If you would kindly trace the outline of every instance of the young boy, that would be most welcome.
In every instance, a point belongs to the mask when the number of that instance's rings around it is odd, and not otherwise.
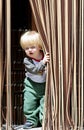
[[[46,73],[46,68],[45,70],[46,65],[49,61],[50,60],[49,53],[46,53],[44,56],[43,47],[43,42],[41,38],[39,33],[35,31],[29,31],[25,33],[21,36],[20,42],[21,46],[24,50],[26,54],[27,57],[24,58],[25,72],[25,77],[26,75],[24,82],[24,114],[26,118],[26,121],[24,125],[23,126],[24,129],[32,128],[38,126],[38,122],[40,122],[42,124],[43,117],[44,99],[45,91]]]

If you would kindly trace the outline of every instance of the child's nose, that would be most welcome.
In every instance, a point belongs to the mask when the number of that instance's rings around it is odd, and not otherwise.
[[[29,48],[29,51],[33,50],[31,49],[33,48]]]

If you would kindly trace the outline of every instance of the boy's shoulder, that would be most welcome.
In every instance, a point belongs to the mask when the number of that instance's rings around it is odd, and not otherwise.
[[[31,58],[27,57],[25,57],[23,61],[25,64],[25,62],[29,62],[33,63],[33,60]]]

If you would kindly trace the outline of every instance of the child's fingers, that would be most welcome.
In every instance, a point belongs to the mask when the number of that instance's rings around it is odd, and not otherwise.
[[[46,52],[46,55],[49,55],[49,52]]]

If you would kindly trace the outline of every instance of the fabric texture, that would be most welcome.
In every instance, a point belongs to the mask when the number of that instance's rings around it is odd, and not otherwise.
[[[52,130],[69,129],[69,126],[73,128],[73,129],[77,129],[79,126],[83,127],[84,122],[83,117],[84,119],[83,112],[84,108],[83,97],[84,99],[83,92],[83,82],[84,63],[84,59],[83,57],[84,53],[84,49],[83,45],[84,41],[84,11],[84,0],[54,0],[29,0],[31,6],[35,21],[36,26],[39,33],[40,33],[46,49],[46,51],[49,51],[50,55],[50,63],[48,66],[47,80],[46,84],[45,113],[43,128],[43,130]]]

